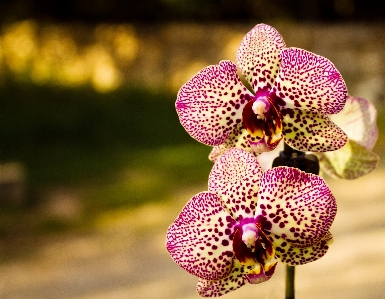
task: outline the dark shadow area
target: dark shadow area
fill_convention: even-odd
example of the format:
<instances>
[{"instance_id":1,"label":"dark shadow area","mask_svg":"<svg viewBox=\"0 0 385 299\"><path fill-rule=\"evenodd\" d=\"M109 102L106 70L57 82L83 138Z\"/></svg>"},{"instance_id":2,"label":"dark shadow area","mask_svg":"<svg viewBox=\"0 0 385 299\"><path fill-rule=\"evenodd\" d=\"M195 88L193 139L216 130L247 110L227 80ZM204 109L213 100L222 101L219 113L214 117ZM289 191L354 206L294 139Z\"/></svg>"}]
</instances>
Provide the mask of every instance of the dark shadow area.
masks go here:
<instances>
[{"instance_id":1,"label":"dark shadow area","mask_svg":"<svg viewBox=\"0 0 385 299\"><path fill-rule=\"evenodd\" d=\"M122 22L147 23L173 21L187 21L210 22L226 21L237 22L267 22L277 19L318 22L355 21L376 22L384 20L385 10L385 3L372 0L315 0L311 1L305 0L242 0L238 1L224 0L197 0L193 1L175 0L149 0L145 1L103 0L78 1L74 0L3 0L0 5L0 16L3 20L12 21L29 18L41 20L65 22L72 21L99 22Z\"/></svg>"}]
</instances>

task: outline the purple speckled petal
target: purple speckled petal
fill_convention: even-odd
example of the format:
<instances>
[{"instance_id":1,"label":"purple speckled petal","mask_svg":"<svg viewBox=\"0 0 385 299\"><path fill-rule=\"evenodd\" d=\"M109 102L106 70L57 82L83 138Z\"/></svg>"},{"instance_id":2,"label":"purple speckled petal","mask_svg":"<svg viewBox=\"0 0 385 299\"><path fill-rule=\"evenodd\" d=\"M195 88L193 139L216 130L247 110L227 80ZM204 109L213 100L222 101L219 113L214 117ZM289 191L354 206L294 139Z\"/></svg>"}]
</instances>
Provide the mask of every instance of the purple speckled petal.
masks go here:
<instances>
[{"instance_id":1,"label":"purple speckled petal","mask_svg":"<svg viewBox=\"0 0 385 299\"><path fill-rule=\"evenodd\" d=\"M332 233L328 232L319 242L307 247L297 247L289 241L282 237L273 234L269 235L275 248L275 257L282 262L288 265L294 266L301 265L318 260L319 259L326 254L326 253L333 241Z\"/></svg>"},{"instance_id":2,"label":"purple speckled petal","mask_svg":"<svg viewBox=\"0 0 385 299\"><path fill-rule=\"evenodd\" d=\"M266 96L268 91L270 90L277 75L280 66L279 57L280 51L286 47L282 37L275 28L264 24L259 24L246 34L239 47L236 56L237 66L241 69L242 73L251 85L255 93L264 92Z\"/></svg>"},{"instance_id":3,"label":"purple speckled petal","mask_svg":"<svg viewBox=\"0 0 385 299\"><path fill-rule=\"evenodd\" d=\"M347 89L344 80L338 71L330 61L323 57L301 49L295 48L287 48L280 53L281 61L281 67L273 87L272 92L282 99L286 102L285 108L293 108L310 110L315 112L329 114L335 114L342 110L345 104L347 96Z\"/></svg>"},{"instance_id":4,"label":"purple speckled petal","mask_svg":"<svg viewBox=\"0 0 385 299\"><path fill-rule=\"evenodd\" d=\"M217 158L224 154L229 149L234 147L243 149L253 154L255 153L251 150L249 140L255 138L251 136L243 126L241 122L236 129L231 133L226 141L220 145L214 146L210 154L209 155L209 159L214 162L215 162Z\"/></svg>"},{"instance_id":5,"label":"purple speckled petal","mask_svg":"<svg viewBox=\"0 0 385 299\"><path fill-rule=\"evenodd\" d=\"M281 113L283 117L283 133L285 142L293 148L302 151L323 152L337 150L346 144L348 137L337 125L332 122L328 116L309 111L296 109L282 109Z\"/></svg>"},{"instance_id":6,"label":"purple speckled petal","mask_svg":"<svg viewBox=\"0 0 385 299\"><path fill-rule=\"evenodd\" d=\"M330 116L331 120L341 127L348 136L350 140L354 140L359 144L363 146L368 150L372 150L378 138L377 117L377 112L375 107L368 100L361 98L349 96L347 100L344 108L340 113Z\"/></svg>"},{"instance_id":7,"label":"purple speckled petal","mask_svg":"<svg viewBox=\"0 0 385 299\"><path fill-rule=\"evenodd\" d=\"M337 151L321 153L317 153L320 162L321 170L333 178L350 179L355 179L369 173L376 168L379 161L379 156L367 149L353 140L348 140L347 144Z\"/></svg>"},{"instance_id":8,"label":"purple speckled petal","mask_svg":"<svg viewBox=\"0 0 385 299\"><path fill-rule=\"evenodd\" d=\"M215 194L207 192L202 192L191 198L172 225L168 229L166 240L166 248L175 262L190 273L204 279L213 280L221 279L229 275L233 267L233 261L232 242L229 235L233 233L233 226L235 222L223 206L220 198Z\"/></svg>"},{"instance_id":9,"label":"purple speckled petal","mask_svg":"<svg viewBox=\"0 0 385 299\"><path fill-rule=\"evenodd\" d=\"M265 230L284 238L297 247L307 247L319 242L327 234L336 214L337 207L336 202L329 188L321 177L303 172L295 168L285 167L278 167L267 171L263 175L260 181L260 188L258 194L258 205L256 211L256 217L260 217L266 223L271 223L271 229L267 224Z\"/></svg>"},{"instance_id":10,"label":"purple speckled petal","mask_svg":"<svg viewBox=\"0 0 385 299\"><path fill-rule=\"evenodd\" d=\"M230 61L221 61L219 65L208 66L202 70L184 85L183 85L179 91L176 103L176 109L181 123L186 130L192 137L201 142L208 145L218 145L224 142L242 120L242 110L247 101L245 99L246 94L252 95L241 82L237 74L236 66Z\"/></svg>"},{"instance_id":11,"label":"purple speckled petal","mask_svg":"<svg viewBox=\"0 0 385 299\"><path fill-rule=\"evenodd\" d=\"M246 284L247 280L244 274L244 267L236 260L234 260L234 265L233 270L230 275L222 279L218 280L211 280L199 279L196 289L199 295L203 297L218 297L228 293L237 289Z\"/></svg>"},{"instance_id":12,"label":"purple speckled petal","mask_svg":"<svg viewBox=\"0 0 385 299\"><path fill-rule=\"evenodd\" d=\"M244 218L253 217L255 211L259 180L262 175L262 170L256 159L252 154L237 148L232 148L217 159L214 166L211 171L209 178L209 191L218 194L222 199L225 206L234 219L238 220L238 219L241 214Z\"/></svg>"}]
</instances>

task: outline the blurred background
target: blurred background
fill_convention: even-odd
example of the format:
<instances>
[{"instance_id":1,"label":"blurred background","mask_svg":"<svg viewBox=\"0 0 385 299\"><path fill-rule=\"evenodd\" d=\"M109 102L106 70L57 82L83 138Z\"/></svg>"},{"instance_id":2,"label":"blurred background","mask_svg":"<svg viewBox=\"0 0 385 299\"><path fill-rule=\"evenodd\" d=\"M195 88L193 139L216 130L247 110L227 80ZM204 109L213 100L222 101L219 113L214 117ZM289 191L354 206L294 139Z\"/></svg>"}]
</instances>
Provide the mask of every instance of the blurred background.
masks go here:
<instances>
[{"instance_id":1,"label":"blurred background","mask_svg":"<svg viewBox=\"0 0 385 299\"><path fill-rule=\"evenodd\" d=\"M239 0L149 0L145 1L103 0L1 0L0 5L0 299L79 298L83 299L110 298L200 298L195 293L196 279L174 264L164 248L166 230L190 197L207 188L207 180L212 164L207 158L210 148L191 139L180 124L174 107L177 91L187 80L205 66L227 59L234 61L237 48L242 38L255 24L263 22L273 26L280 32L288 46L300 47L326 57L334 63L346 81L350 94L366 98L378 107L379 139L374 151L383 158L385 142L383 131L385 127L385 4L372 0ZM339 211L332 229L336 242L321 261L297 268L297 298L384 298L385 236L384 163L380 160L379 168L366 177L350 182L327 179L338 201ZM255 293L255 298L283 298L283 266L274 278L259 286L247 286L223 298L237 298Z\"/></svg>"}]
</instances>

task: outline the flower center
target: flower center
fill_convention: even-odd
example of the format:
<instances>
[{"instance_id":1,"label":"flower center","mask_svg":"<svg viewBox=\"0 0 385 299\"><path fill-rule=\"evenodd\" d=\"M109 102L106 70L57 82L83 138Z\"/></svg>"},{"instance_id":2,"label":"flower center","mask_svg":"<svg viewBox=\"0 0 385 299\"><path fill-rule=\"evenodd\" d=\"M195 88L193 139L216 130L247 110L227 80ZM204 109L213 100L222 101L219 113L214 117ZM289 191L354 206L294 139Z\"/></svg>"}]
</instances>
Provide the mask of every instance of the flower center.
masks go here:
<instances>
[{"instance_id":1,"label":"flower center","mask_svg":"<svg viewBox=\"0 0 385 299\"><path fill-rule=\"evenodd\" d=\"M250 135L251 137L249 141L252 149L254 152L259 153L272 150L278 145L279 141L283 138L282 133L282 117L279 111L272 102L271 98L269 96L253 97L245 106L242 113L242 121L243 125Z\"/></svg>"},{"instance_id":2,"label":"flower center","mask_svg":"<svg viewBox=\"0 0 385 299\"><path fill-rule=\"evenodd\" d=\"M245 272L250 283L259 283L268 279L269 279L274 272L276 264L277 263L271 260L274 259L275 251L271 241L261 229L261 224L249 221L252 219L244 219L243 224L241 222L241 227L236 229L233 239L233 247L234 255L245 268Z\"/></svg>"},{"instance_id":3,"label":"flower center","mask_svg":"<svg viewBox=\"0 0 385 299\"><path fill-rule=\"evenodd\" d=\"M244 224L239 228L236 229L233 240L233 249L235 256L240 262L242 264L247 265L251 265L264 264L270 261L274 256L274 249L270 240L266 235L261 229L261 224L253 222Z\"/></svg>"}]
</instances>

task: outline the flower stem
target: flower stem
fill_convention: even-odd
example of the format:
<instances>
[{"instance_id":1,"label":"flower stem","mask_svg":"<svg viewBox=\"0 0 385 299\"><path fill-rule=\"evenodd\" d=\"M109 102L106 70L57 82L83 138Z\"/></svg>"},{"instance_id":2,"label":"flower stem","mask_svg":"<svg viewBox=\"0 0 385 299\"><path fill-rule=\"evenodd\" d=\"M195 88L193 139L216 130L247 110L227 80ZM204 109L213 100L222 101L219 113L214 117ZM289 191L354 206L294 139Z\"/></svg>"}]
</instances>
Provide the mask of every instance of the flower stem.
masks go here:
<instances>
[{"instance_id":1,"label":"flower stem","mask_svg":"<svg viewBox=\"0 0 385 299\"><path fill-rule=\"evenodd\" d=\"M284 146L284 150L280 152L279 156L274 159L272 167L284 166L293 167L297 168L308 173L319 174L319 161L317 156L296 150L291 147L285 143ZM286 265L286 282L285 299L295 299L295 266L290 266Z\"/></svg>"},{"instance_id":2,"label":"flower stem","mask_svg":"<svg viewBox=\"0 0 385 299\"><path fill-rule=\"evenodd\" d=\"M280 152L279 156L274 159L272 167L285 166L297 168L303 171L308 173L319 174L319 161L316 155L312 154L307 154L304 152L299 151L292 148L285 143L284 146L284 150Z\"/></svg>"},{"instance_id":3,"label":"flower stem","mask_svg":"<svg viewBox=\"0 0 385 299\"><path fill-rule=\"evenodd\" d=\"M290 266L286 265L286 284L285 295L285 299L295 299L295 266Z\"/></svg>"}]
</instances>

